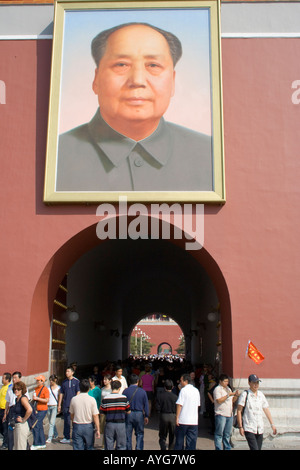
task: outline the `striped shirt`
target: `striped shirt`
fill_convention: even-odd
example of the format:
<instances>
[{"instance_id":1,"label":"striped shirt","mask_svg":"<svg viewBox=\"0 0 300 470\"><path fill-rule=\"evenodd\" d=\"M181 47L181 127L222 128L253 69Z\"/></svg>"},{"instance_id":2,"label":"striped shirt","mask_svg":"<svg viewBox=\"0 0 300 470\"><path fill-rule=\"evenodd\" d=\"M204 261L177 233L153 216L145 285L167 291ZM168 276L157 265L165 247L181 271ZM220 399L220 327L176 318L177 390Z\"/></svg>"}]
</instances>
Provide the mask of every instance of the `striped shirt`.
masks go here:
<instances>
[{"instance_id":1,"label":"striped shirt","mask_svg":"<svg viewBox=\"0 0 300 470\"><path fill-rule=\"evenodd\" d=\"M124 423L125 419L126 413L130 412L130 405L127 397L121 394L112 393L103 398L100 409L100 412L106 415L106 422Z\"/></svg>"}]
</instances>

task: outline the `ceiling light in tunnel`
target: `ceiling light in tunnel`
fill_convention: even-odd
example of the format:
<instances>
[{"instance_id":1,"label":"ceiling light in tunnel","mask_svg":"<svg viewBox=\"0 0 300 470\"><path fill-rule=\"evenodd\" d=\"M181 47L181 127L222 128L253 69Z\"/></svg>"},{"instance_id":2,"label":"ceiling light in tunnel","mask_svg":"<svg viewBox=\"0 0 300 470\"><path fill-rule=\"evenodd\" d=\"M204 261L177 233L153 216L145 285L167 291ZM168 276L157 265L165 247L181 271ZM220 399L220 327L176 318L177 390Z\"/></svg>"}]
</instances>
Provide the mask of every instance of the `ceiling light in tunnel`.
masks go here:
<instances>
[{"instance_id":1,"label":"ceiling light in tunnel","mask_svg":"<svg viewBox=\"0 0 300 470\"><path fill-rule=\"evenodd\" d=\"M208 313L207 317L210 322L213 322L217 320L217 313L215 312L212 312Z\"/></svg>"},{"instance_id":2,"label":"ceiling light in tunnel","mask_svg":"<svg viewBox=\"0 0 300 470\"><path fill-rule=\"evenodd\" d=\"M70 322L74 322L78 321L79 317L79 315L77 311L76 310L75 306L71 306L73 307L67 309L67 317Z\"/></svg>"}]
</instances>

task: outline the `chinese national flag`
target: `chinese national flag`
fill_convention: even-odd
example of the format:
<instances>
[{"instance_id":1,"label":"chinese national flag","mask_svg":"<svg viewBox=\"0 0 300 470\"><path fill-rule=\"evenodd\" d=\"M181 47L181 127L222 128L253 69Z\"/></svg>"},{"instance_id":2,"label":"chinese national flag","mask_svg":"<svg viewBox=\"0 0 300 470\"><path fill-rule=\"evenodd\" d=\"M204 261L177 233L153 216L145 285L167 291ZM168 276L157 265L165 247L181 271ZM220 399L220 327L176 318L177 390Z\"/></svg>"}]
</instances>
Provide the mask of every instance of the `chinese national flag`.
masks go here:
<instances>
[{"instance_id":1,"label":"chinese national flag","mask_svg":"<svg viewBox=\"0 0 300 470\"><path fill-rule=\"evenodd\" d=\"M261 352L257 349L251 341L250 341L248 345L248 357L253 360L256 364L260 364L264 359L264 357Z\"/></svg>"}]
</instances>

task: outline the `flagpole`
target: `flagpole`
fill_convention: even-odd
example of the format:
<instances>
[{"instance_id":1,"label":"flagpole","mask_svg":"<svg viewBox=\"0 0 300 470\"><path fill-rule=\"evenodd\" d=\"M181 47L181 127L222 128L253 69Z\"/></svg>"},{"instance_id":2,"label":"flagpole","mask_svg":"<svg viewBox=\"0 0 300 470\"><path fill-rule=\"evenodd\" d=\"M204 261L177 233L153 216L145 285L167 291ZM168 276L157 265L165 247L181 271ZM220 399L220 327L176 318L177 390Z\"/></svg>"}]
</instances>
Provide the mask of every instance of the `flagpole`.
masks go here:
<instances>
[{"instance_id":1,"label":"flagpole","mask_svg":"<svg viewBox=\"0 0 300 470\"><path fill-rule=\"evenodd\" d=\"M244 358L242 364L240 376L238 385L237 389L239 389L242 376L244 366L246 357L248 352L250 342L252 341L250 340L248 340L247 346Z\"/></svg>"}]
</instances>

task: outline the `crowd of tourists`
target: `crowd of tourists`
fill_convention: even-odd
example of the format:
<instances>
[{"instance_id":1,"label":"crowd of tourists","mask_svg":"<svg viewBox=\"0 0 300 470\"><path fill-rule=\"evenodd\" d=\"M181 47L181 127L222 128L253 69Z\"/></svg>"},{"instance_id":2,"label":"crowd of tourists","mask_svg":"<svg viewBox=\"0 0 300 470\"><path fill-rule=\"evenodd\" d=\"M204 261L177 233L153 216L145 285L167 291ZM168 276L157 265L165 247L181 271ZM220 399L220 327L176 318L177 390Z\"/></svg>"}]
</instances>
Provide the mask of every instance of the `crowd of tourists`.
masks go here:
<instances>
[{"instance_id":1,"label":"crowd of tourists","mask_svg":"<svg viewBox=\"0 0 300 470\"><path fill-rule=\"evenodd\" d=\"M269 421L274 434L277 432L272 420L267 401L263 393L258 390L260 379L255 375L249 375L249 388L248 392L233 391L229 383L229 377L222 373L217 380L212 365L194 366L179 356L171 356L129 357L126 361L112 362L96 365L90 370L78 367L75 362L66 368L65 377L59 385L57 376L51 374L48 386L43 375L35 376L36 386L31 399L20 372L3 373L0 394L0 432L3 437L2 449L15 450L36 450L45 449L49 443L58 438L58 432L56 426L58 415L63 419L63 437L59 442L63 444L71 444L74 450L90 450L96 447L105 450L132 450L133 432L136 437L135 450L144 450L144 430L154 412L159 414L158 442L161 450L195 450L198 436L199 415L205 416L209 421L214 439L216 450L228 450L232 449L231 436L235 410L236 414L236 426L242 436L246 437L250 449L261 449L263 436L263 411ZM48 434L46 437L44 423L47 415L48 421ZM29 447L28 440L32 432L33 444Z\"/></svg>"}]
</instances>

